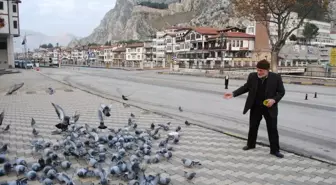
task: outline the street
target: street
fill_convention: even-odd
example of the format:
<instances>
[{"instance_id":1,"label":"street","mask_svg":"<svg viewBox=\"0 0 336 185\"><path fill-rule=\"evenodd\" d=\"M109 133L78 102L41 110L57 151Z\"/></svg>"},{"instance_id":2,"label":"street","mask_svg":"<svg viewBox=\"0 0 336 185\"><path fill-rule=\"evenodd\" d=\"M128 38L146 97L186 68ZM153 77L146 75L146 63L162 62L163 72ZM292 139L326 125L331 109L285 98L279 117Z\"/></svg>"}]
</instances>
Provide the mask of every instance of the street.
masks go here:
<instances>
[{"instance_id":1,"label":"street","mask_svg":"<svg viewBox=\"0 0 336 185\"><path fill-rule=\"evenodd\" d=\"M41 73L53 78L81 88L102 96L122 101L121 96L116 89L120 88L124 95L134 93L129 98L128 104L139 106L146 109L182 120L187 120L198 125L246 139L248 130L248 112L245 116L242 113L246 95L230 100L223 100L223 93L225 92L223 79L217 79L187 76L163 75L158 74L154 71L129 71L105 69L79 68L66 67L61 69L42 68ZM279 106L279 122L280 148L307 156L329 161L336 162L336 134L335 136L336 126L334 121L336 118L336 88L332 87L314 86L308 86L289 84L285 84L286 94ZM258 141L268 144L268 139L264 119L260 125ZM233 91L245 82L244 81L234 80L230 80L229 91ZM179 106L183 108L183 113L178 110ZM305 100L305 94L308 94L308 100ZM316 91L318 98L313 98Z\"/></svg>"},{"instance_id":2,"label":"street","mask_svg":"<svg viewBox=\"0 0 336 185\"><path fill-rule=\"evenodd\" d=\"M29 70L21 70L21 73L1 75L0 80L0 111L4 111L4 118L1 129L11 125L8 131L2 131L0 145L9 144L8 154L6 158L10 161L14 161L18 158L24 158L29 166L42 156L42 151L36 153L32 151L31 142L40 137L43 141L55 143L64 137L60 135L51 134L59 120L51 103L55 103L61 106L67 115L71 115L76 112L80 114L78 126L88 125L92 128L97 128L100 123L96 111L101 103L112 105L111 116L104 121L107 127L112 129L127 128L131 112L139 130L150 128L152 123L156 125L170 123L170 131L160 131L159 140L153 140L153 154L158 149L158 145L167 133L180 126L180 142L173 144L172 158L168 160L163 159L158 163L147 164L146 174L154 175L158 173L171 178L171 184L178 185L194 184L201 185L219 185L230 184L234 185L249 184L271 185L276 184L336 184L336 170L335 165L297 155L291 152L281 151L286 157L281 159L269 154L269 150L267 146L258 145L256 149L247 151L241 151L246 142L231 135L246 137L247 116L241 114L244 98L237 98L230 101L223 101L221 92L216 92L216 79L186 78L174 84L175 77L158 75L153 72L129 72L113 70L89 69L52 69L42 68L40 72ZM289 132L289 128L281 126L282 145L297 151L314 145L313 141L324 142L324 148L331 148L334 143L330 142L320 135L327 133L326 129L319 134L304 134L305 130ZM90 185L99 183L99 178L80 178L77 174L78 170L88 166L91 162L75 157L66 158L62 151L56 151L60 156L61 160L67 159L73 165L65 172L76 185ZM127 180L111 174L110 170L116 163L109 158L100 163L104 169L108 171L109 184L127 184ZM120 96L116 91L116 87L127 93L135 90L128 103L134 106L126 107ZM184 166L181 161L185 158L200 161L202 165L189 168ZM5 95L12 84L24 82L24 86L12 95ZM17 176L14 172L1 177L1 181L13 181L25 175ZM333 106L325 106L322 101L319 105L322 113L330 111ZM196 177L191 180L187 180L183 172L196 172ZM33 133L31 123L33 117L36 123L34 127L38 132L38 137ZM293 144L286 146L284 138L292 139ZM261 141L267 143L263 127ZM308 140L299 147L292 147L305 139ZM296 128L293 123L288 120L287 127ZM109 130L99 131L99 135L111 133ZM288 105L284 99L282 107L291 107L293 103ZM183 122L187 119L193 124L188 126ZM29 184L40 184L40 181L29 181ZM71 87L63 82L71 83L78 88ZM54 89L54 94L49 94L48 88ZM232 81L233 84L239 85L240 81ZM183 112L178 111L178 106L182 106ZM214 90L201 88L203 85ZM226 132L232 136L226 135L220 132ZM300 121L296 117L295 124ZM117 151L112 147L111 152ZM282 122L286 119L281 116ZM171 88L168 84L176 86ZM303 116L309 116L308 112ZM134 151L130 150L128 155Z\"/></svg>"}]
</instances>

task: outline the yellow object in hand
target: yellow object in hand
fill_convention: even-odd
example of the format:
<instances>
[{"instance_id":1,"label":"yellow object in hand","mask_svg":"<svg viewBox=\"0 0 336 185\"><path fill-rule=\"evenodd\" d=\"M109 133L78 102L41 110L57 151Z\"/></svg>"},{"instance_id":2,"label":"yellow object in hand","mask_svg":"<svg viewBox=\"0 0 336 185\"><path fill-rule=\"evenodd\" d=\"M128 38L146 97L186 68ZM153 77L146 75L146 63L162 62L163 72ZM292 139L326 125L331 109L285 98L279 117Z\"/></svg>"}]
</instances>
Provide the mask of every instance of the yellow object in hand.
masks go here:
<instances>
[{"instance_id":1,"label":"yellow object in hand","mask_svg":"<svg viewBox=\"0 0 336 185\"><path fill-rule=\"evenodd\" d=\"M267 106L269 102L268 100L264 100L263 103L264 106Z\"/></svg>"}]
</instances>

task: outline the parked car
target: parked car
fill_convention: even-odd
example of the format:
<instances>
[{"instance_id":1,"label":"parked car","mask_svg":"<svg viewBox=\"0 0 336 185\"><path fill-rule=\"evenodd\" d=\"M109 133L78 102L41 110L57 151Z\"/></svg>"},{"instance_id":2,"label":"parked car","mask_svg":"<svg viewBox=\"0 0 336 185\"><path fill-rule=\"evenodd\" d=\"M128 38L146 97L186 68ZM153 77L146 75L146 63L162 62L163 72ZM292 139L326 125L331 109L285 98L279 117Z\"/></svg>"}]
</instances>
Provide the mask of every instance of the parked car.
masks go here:
<instances>
[{"instance_id":1,"label":"parked car","mask_svg":"<svg viewBox=\"0 0 336 185\"><path fill-rule=\"evenodd\" d=\"M25 61L24 68L27 69L33 69L33 63L30 61Z\"/></svg>"},{"instance_id":2,"label":"parked car","mask_svg":"<svg viewBox=\"0 0 336 185\"><path fill-rule=\"evenodd\" d=\"M21 60L19 63L19 68L25 68L25 61Z\"/></svg>"},{"instance_id":3,"label":"parked car","mask_svg":"<svg viewBox=\"0 0 336 185\"><path fill-rule=\"evenodd\" d=\"M15 60L15 68L20 68L20 60Z\"/></svg>"}]
</instances>

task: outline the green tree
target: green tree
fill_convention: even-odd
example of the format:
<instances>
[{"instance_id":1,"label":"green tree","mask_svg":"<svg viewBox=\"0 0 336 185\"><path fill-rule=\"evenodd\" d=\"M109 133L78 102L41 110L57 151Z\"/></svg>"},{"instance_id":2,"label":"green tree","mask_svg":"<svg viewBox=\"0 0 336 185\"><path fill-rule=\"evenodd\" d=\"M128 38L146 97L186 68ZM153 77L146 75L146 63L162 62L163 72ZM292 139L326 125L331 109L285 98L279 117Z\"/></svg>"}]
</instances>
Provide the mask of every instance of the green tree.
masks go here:
<instances>
[{"instance_id":1,"label":"green tree","mask_svg":"<svg viewBox=\"0 0 336 185\"><path fill-rule=\"evenodd\" d=\"M95 43L89 43L88 46L97 46L99 44Z\"/></svg>"},{"instance_id":2,"label":"green tree","mask_svg":"<svg viewBox=\"0 0 336 185\"><path fill-rule=\"evenodd\" d=\"M48 48L48 45L47 44L44 44L40 45L40 48L44 48L44 49Z\"/></svg>"},{"instance_id":3,"label":"green tree","mask_svg":"<svg viewBox=\"0 0 336 185\"><path fill-rule=\"evenodd\" d=\"M292 34L289 38L290 41L297 41L297 39L296 35Z\"/></svg>"},{"instance_id":4,"label":"green tree","mask_svg":"<svg viewBox=\"0 0 336 185\"><path fill-rule=\"evenodd\" d=\"M112 45L111 41L106 41L104 45L107 46L111 46Z\"/></svg>"},{"instance_id":5,"label":"green tree","mask_svg":"<svg viewBox=\"0 0 336 185\"><path fill-rule=\"evenodd\" d=\"M318 34L319 29L315 24L307 23L306 23L304 27L303 33L302 33L306 41L306 42L310 42L313 39L317 37L319 33Z\"/></svg>"},{"instance_id":6,"label":"green tree","mask_svg":"<svg viewBox=\"0 0 336 185\"><path fill-rule=\"evenodd\" d=\"M47 48L53 48L53 46L50 42L47 46Z\"/></svg>"},{"instance_id":7,"label":"green tree","mask_svg":"<svg viewBox=\"0 0 336 185\"><path fill-rule=\"evenodd\" d=\"M264 25L266 28L267 33L270 39L271 48L271 68L273 72L277 72L278 64L278 59L279 53L285 44L287 39L291 36L294 31L300 28L303 24L305 18L312 16L313 12L316 8L326 11L329 3L328 1L310 0L244 0L231 0L234 7L234 11L240 16L247 17L260 23ZM298 13L298 18L291 17L291 12L295 12ZM270 27L271 25L277 33L275 34L271 34Z\"/></svg>"}]
</instances>

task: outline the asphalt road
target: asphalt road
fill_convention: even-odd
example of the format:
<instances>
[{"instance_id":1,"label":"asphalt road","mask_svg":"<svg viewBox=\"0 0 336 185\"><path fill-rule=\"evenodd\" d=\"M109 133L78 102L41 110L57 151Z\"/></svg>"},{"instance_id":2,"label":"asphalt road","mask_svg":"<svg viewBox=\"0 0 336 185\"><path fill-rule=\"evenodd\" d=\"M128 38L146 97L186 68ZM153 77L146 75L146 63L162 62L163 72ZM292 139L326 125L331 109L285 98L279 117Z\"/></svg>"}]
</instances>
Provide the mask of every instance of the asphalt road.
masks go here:
<instances>
[{"instance_id":1,"label":"asphalt road","mask_svg":"<svg viewBox=\"0 0 336 185\"><path fill-rule=\"evenodd\" d=\"M128 71L101 69L79 68L49 69L42 67L41 72L51 77L91 91L104 96L121 100L121 95L115 90L119 87L124 94L132 94L129 99L128 103L142 107L159 113L163 113L182 120L186 120L215 130L219 130L225 132L238 136L246 138L248 130L248 114L243 115L242 112L246 96L242 96L229 100L223 100L223 93L225 92L223 79L216 79L200 77L167 75L160 75L153 71ZM279 121L280 147L284 149L308 156L336 163L336 122L332 120L336 120L336 88L332 87L312 86L306 86L290 84L285 84L286 94L279 106ZM258 141L268 144L268 141L265 122L263 120L259 130L259 134ZM234 80L230 80L229 92L244 84L244 81ZM178 110L179 106L183 108L183 113ZM313 98L315 92L317 92L317 98ZM308 100L304 100L307 93L308 95Z\"/></svg>"}]
</instances>

